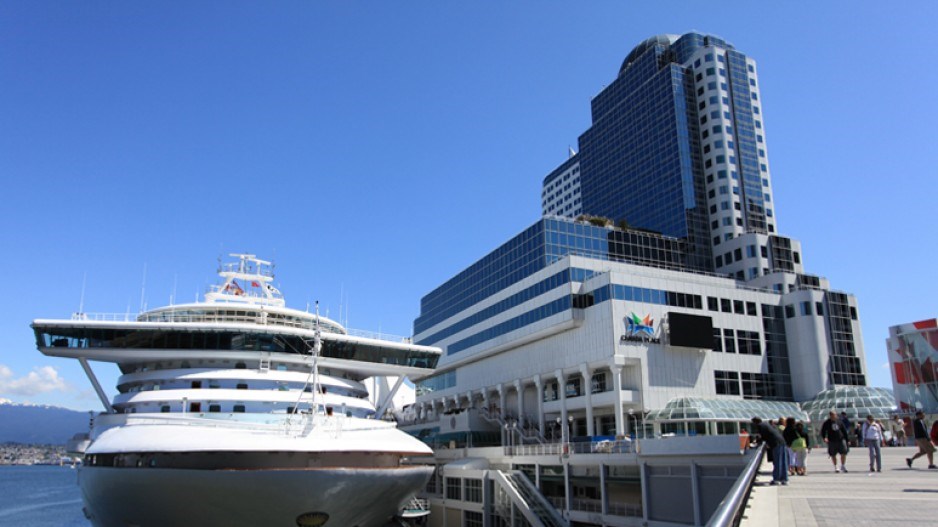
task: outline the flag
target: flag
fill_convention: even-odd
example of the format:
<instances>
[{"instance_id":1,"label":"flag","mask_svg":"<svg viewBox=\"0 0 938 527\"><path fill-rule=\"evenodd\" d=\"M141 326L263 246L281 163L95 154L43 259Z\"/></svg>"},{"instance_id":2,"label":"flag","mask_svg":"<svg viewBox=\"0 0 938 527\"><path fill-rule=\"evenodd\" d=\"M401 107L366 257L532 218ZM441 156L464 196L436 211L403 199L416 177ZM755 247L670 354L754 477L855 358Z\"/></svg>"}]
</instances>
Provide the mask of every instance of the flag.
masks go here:
<instances>
[{"instance_id":1,"label":"flag","mask_svg":"<svg viewBox=\"0 0 938 527\"><path fill-rule=\"evenodd\" d=\"M258 282L254 281L252 281L251 284L254 287L260 287L260 284Z\"/></svg>"}]
</instances>

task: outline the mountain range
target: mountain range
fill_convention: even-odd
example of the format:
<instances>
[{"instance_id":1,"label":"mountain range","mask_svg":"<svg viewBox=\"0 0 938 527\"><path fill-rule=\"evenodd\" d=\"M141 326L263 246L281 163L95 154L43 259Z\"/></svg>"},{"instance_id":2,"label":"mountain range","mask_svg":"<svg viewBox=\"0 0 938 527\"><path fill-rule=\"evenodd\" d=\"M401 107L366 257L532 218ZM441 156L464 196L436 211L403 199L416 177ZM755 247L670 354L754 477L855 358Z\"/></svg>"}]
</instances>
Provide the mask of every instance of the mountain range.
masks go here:
<instances>
[{"instance_id":1,"label":"mountain range","mask_svg":"<svg viewBox=\"0 0 938 527\"><path fill-rule=\"evenodd\" d=\"M74 434L88 431L89 419L89 413L51 406L14 403L8 400L0 399L0 443L9 442L28 444L41 444L64 445Z\"/></svg>"}]
</instances>

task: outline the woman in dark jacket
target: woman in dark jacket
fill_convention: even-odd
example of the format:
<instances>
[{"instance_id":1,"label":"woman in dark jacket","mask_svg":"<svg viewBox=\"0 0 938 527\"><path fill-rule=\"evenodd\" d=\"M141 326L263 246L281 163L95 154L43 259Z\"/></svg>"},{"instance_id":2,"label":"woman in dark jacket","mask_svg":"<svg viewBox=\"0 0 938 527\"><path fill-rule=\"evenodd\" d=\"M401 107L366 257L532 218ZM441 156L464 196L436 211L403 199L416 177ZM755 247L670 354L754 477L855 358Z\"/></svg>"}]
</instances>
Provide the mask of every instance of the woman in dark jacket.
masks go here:
<instances>
[{"instance_id":1,"label":"woman in dark jacket","mask_svg":"<svg viewBox=\"0 0 938 527\"><path fill-rule=\"evenodd\" d=\"M796 472L794 464L794 455L791 447L793 443L797 438L796 423L794 417L789 417L785 420L783 434L788 452L789 460L789 471L790 475L795 475Z\"/></svg>"}]
</instances>

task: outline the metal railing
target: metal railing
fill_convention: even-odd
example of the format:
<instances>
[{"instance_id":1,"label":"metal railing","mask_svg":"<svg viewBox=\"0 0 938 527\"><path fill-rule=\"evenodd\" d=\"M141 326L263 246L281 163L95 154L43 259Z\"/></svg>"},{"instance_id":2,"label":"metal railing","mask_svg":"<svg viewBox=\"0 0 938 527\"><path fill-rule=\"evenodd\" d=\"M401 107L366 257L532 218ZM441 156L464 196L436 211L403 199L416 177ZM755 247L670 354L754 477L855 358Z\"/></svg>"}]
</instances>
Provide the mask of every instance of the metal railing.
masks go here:
<instances>
[{"instance_id":1,"label":"metal railing","mask_svg":"<svg viewBox=\"0 0 938 527\"><path fill-rule=\"evenodd\" d=\"M590 441L562 443L524 444L505 446L505 455L516 456L581 454L624 454L635 453L635 446L633 441L627 440L621 440L613 441L605 440L603 441Z\"/></svg>"},{"instance_id":2,"label":"metal railing","mask_svg":"<svg viewBox=\"0 0 938 527\"><path fill-rule=\"evenodd\" d=\"M167 311L140 314L127 312L123 313L73 313L70 318L74 320L81 320L111 322L152 322L175 323L245 323L249 324L315 330L315 321L270 316L262 317L260 312L250 312L244 315L240 315L220 313L209 313L197 314ZM345 328L348 336L406 344L412 343L412 337L408 337L373 331Z\"/></svg>"},{"instance_id":3,"label":"metal railing","mask_svg":"<svg viewBox=\"0 0 938 527\"><path fill-rule=\"evenodd\" d=\"M757 472L762 460L764 445L759 445L756 449L750 450L751 458L727 495L719 505L707 524L707 527L719 527L738 526L741 518L741 513L750 494Z\"/></svg>"},{"instance_id":4,"label":"metal railing","mask_svg":"<svg viewBox=\"0 0 938 527\"><path fill-rule=\"evenodd\" d=\"M639 518L643 517L642 509L641 505L615 502L608 502L606 515L626 517L635 517ZM602 504L601 500L595 499L571 498L571 509L575 511L595 513L602 513ZM552 496L547 498L557 510L561 511L566 509L565 498L561 497Z\"/></svg>"}]
</instances>

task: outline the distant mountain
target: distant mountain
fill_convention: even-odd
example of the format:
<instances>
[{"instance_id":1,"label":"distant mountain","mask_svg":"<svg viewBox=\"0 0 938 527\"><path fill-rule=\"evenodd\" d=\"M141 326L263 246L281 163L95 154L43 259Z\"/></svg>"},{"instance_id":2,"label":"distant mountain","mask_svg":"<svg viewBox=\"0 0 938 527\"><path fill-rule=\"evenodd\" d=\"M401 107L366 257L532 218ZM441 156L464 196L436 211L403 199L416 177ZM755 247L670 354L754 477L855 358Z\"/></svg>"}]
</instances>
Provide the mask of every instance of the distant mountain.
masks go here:
<instances>
[{"instance_id":1,"label":"distant mountain","mask_svg":"<svg viewBox=\"0 0 938 527\"><path fill-rule=\"evenodd\" d=\"M76 411L58 407L12 403L8 400L0 399L0 443L11 442L30 444L41 444L64 445L74 434L88 431L89 416L87 412Z\"/></svg>"}]
</instances>

